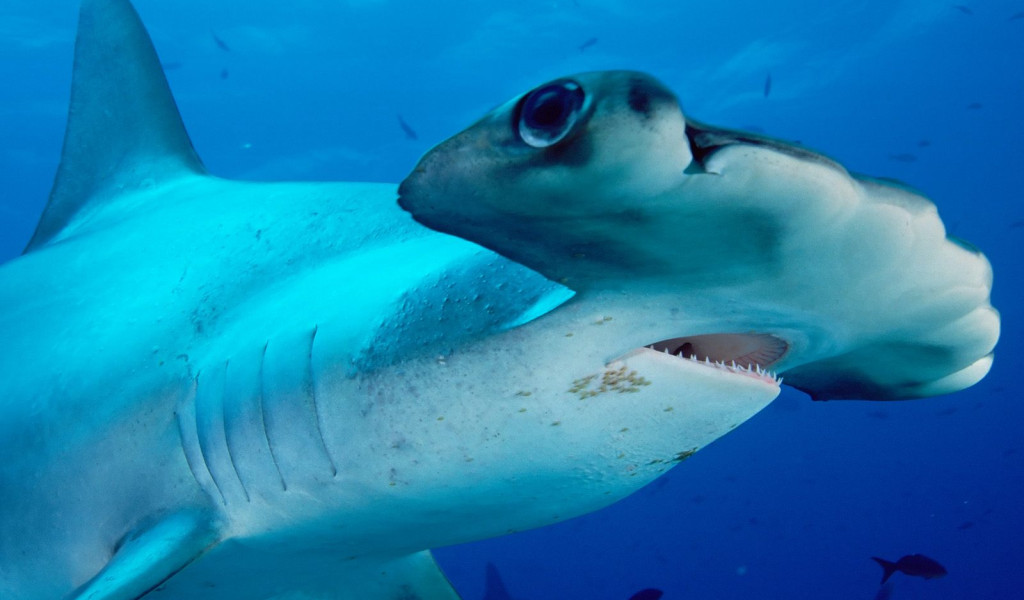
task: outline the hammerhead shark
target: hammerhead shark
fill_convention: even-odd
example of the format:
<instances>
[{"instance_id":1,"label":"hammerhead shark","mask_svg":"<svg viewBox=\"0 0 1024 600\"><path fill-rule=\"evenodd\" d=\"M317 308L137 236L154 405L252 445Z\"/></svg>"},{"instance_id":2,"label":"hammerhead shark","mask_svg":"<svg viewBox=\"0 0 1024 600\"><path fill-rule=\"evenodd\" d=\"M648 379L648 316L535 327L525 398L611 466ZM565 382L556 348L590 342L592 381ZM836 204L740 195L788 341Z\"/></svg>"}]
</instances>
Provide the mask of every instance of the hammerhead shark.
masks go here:
<instances>
[{"instance_id":1,"label":"hammerhead shark","mask_svg":"<svg viewBox=\"0 0 1024 600\"><path fill-rule=\"evenodd\" d=\"M50 201L24 254L0 268L0 597L12 600L79 600L283 598L457 599L428 549L550 524L598 509L626 496L757 413L779 394L780 378L817 398L903 399L955 392L980 380L990 367L1000 319L989 303L992 270L981 252L947 236L933 204L905 187L851 175L837 163L807 150L689 120L668 88L647 75L630 72L589 73L560 79L521 94L429 153L398 189L394 184L230 181L208 174L191 145L148 36L128 0L83 0L77 39L66 138Z\"/></svg>"}]
</instances>

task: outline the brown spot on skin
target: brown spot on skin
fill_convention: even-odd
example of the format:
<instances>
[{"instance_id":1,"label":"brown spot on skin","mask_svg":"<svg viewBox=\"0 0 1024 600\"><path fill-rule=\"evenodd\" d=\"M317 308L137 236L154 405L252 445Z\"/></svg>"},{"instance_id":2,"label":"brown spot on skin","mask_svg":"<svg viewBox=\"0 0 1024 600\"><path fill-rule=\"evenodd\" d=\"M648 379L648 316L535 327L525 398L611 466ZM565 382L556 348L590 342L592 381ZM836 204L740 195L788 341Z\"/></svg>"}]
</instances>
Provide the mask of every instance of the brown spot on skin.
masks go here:
<instances>
[{"instance_id":1,"label":"brown spot on skin","mask_svg":"<svg viewBox=\"0 0 1024 600\"><path fill-rule=\"evenodd\" d=\"M689 458L697 452L698 448L694 447L692 449L680 452L673 458L673 462L681 462Z\"/></svg>"},{"instance_id":2,"label":"brown spot on skin","mask_svg":"<svg viewBox=\"0 0 1024 600\"><path fill-rule=\"evenodd\" d=\"M599 384L591 390L591 384L596 383L596 374L575 380L568 392L578 394L580 401L612 391L620 393L634 393L640 391L641 387L650 385L650 381L641 376L634 370L630 370L624 365L617 369L609 369L604 372Z\"/></svg>"}]
</instances>

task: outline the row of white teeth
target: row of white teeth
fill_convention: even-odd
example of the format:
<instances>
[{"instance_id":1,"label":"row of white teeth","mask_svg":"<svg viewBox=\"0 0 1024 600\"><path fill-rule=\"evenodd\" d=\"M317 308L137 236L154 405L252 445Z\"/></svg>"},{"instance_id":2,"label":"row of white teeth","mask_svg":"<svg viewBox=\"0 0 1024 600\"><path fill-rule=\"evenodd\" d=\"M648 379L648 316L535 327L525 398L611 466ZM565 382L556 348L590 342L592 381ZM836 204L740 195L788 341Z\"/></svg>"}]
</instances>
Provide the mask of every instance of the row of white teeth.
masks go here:
<instances>
[{"instance_id":1,"label":"row of white teeth","mask_svg":"<svg viewBox=\"0 0 1024 600\"><path fill-rule=\"evenodd\" d=\"M673 354L668 351L668 348L664 348L663 353L667 355L674 356L681 359L687 359L693 362L698 363L703 362L706 366L713 367L723 368L733 372L758 376L770 379L781 385L784 380L775 373L763 368L757 364L744 366L738 365L733 361L727 364L723 361L712 361L706 356L702 362L695 354L685 357L680 354ZM653 345L647 347L653 350Z\"/></svg>"}]
</instances>

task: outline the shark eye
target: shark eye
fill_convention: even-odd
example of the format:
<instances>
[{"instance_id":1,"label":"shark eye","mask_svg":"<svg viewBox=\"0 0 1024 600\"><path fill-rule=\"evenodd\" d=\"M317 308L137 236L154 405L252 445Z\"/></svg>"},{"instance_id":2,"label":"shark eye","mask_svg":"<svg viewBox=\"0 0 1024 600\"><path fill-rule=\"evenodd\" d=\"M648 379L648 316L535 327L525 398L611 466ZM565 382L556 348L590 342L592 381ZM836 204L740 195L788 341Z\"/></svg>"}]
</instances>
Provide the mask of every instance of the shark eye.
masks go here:
<instances>
[{"instance_id":1,"label":"shark eye","mask_svg":"<svg viewBox=\"0 0 1024 600\"><path fill-rule=\"evenodd\" d=\"M553 145L565 137L577 122L584 103L585 93L580 85L572 81L564 80L541 87L528 94L521 103L518 118L518 134L525 143L536 148L543 148Z\"/></svg>"}]
</instances>

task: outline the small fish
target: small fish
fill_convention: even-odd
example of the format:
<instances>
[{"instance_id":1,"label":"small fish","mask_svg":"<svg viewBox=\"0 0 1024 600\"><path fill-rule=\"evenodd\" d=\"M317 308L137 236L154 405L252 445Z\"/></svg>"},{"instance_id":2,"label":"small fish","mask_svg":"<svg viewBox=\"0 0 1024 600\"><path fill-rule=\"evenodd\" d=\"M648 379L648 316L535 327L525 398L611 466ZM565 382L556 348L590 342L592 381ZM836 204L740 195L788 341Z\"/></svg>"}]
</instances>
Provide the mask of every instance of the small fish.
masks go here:
<instances>
[{"instance_id":1,"label":"small fish","mask_svg":"<svg viewBox=\"0 0 1024 600\"><path fill-rule=\"evenodd\" d=\"M953 7L960 11L962 13L966 15L974 15L973 10L966 6L962 5L954 5Z\"/></svg>"},{"instance_id":2,"label":"small fish","mask_svg":"<svg viewBox=\"0 0 1024 600\"><path fill-rule=\"evenodd\" d=\"M1024 12L1018 12L1008 18L1008 21L1012 21L1024 19Z\"/></svg>"},{"instance_id":3,"label":"small fish","mask_svg":"<svg viewBox=\"0 0 1024 600\"><path fill-rule=\"evenodd\" d=\"M966 521L957 526L958 531L959 530L966 530L974 527L975 523L972 521Z\"/></svg>"},{"instance_id":4,"label":"small fish","mask_svg":"<svg viewBox=\"0 0 1024 600\"><path fill-rule=\"evenodd\" d=\"M180 62L166 62L161 64L162 68L166 71L176 70L182 67L184 65Z\"/></svg>"},{"instance_id":5,"label":"small fish","mask_svg":"<svg viewBox=\"0 0 1024 600\"><path fill-rule=\"evenodd\" d=\"M931 141L926 139L921 139L917 144L917 146L923 148L931 146Z\"/></svg>"},{"instance_id":6,"label":"small fish","mask_svg":"<svg viewBox=\"0 0 1024 600\"><path fill-rule=\"evenodd\" d=\"M917 162L917 156L911 153L900 153L898 154L890 154L889 157L892 160L900 162L908 163Z\"/></svg>"},{"instance_id":7,"label":"small fish","mask_svg":"<svg viewBox=\"0 0 1024 600\"><path fill-rule=\"evenodd\" d=\"M499 572L493 563L487 562L485 569L485 588L483 600L513 600L506 589Z\"/></svg>"},{"instance_id":8,"label":"small fish","mask_svg":"<svg viewBox=\"0 0 1024 600\"><path fill-rule=\"evenodd\" d=\"M231 50L229 46L221 39L217 36L215 32L211 31L211 35L216 45L222 50L226 52L230 52Z\"/></svg>"},{"instance_id":9,"label":"small fish","mask_svg":"<svg viewBox=\"0 0 1024 600\"><path fill-rule=\"evenodd\" d=\"M588 48L594 46L598 42L598 38L593 37L588 39L582 44L578 47L580 52L584 51Z\"/></svg>"},{"instance_id":10,"label":"small fish","mask_svg":"<svg viewBox=\"0 0 1024 600\"><path fill-rule=\"evenodd\" d=\"M229 77L229 73L227 69L222 69L220 73L220 79L225 80Z\"/></svg>"},{"instance_id":11,"label":"small fish","mask_svg":"<svg viewBox=\"0 0 1024 600\"><path fill-rule=\"evenodd\" d=\"M416 133L411 127L403 118L400 114L397 117L399 125L402 130L405 134L407 139L414 140L419 139Z\"/></svg>"},{"instance_id":12,"label":"small fish","mask_svg":"<svg viewBox=\"0 0 1024 600\"><path fill-rule=\"evenodd\" d=\"M766 77L763 90L763 95L766 99L769 96L772 88L772 80L770 72Z\"/></svg>"},{"instance_id":13,"label":"small fish","mask_svg":"<svg viewBox=\"0 0 1024 600\"><path fill-rule=\"evenodd\" d=\"M629 600L659 600L663 595L663 590L652 588L647 588L637 592L630 597Z\"/></svg>"},{"instance_id":14,"label":"small fish","mask_svg":"<svg viewBox=\"0 0 1024 600\"><path fill-rule=\"evenodd\" d=\"M971 104L967 105L966 109L971 110L977 110L982 108L983 107L982 103L978 102L972 102Z\"/></svg>"},{"instance_id":15,"label":"small fish","mask_svg":"<svg viewBox=\"0 0 1024 600\"><path fill-rule=\"evenodd\" d=\"M947 574L947 570L935 560L921 554L910 554L902 557L895 562L888 561L877 557L870 557L883 568L883 576L881 582L883 585L894 573L898 571L910 576L915 576L930 579L941 577Z\"/></svg>"}]
</instances>

